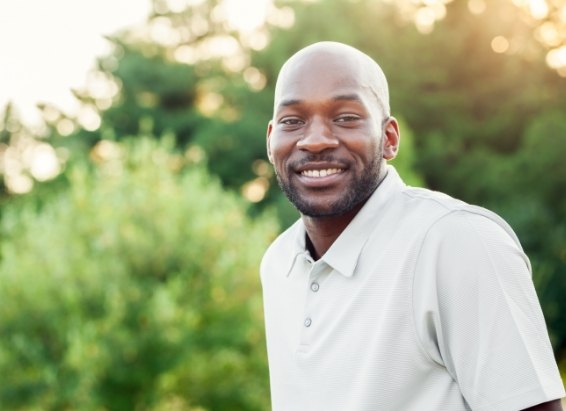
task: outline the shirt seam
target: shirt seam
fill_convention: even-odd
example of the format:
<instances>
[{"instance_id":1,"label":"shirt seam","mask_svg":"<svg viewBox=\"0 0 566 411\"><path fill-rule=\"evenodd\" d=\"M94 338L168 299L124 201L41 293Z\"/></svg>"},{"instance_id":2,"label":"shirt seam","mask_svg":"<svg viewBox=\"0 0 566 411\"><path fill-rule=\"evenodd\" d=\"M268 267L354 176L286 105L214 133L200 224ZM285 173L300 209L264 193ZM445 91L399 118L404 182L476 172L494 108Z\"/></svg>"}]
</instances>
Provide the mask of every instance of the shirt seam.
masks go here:
<instances>
[{"instance_id":1,"label":"shirt seam","mask_svg":"<svg viewBox=\"0 0 566 411\"><path fill-rule=\"evenodd\" d=\"M470 386L462 386L460 381L456 380L455 376L452 375L446 366L439 363L433 359L429 352L425 347L420 334L419 333L416 321L414 284L416 280L416 272L423 253L423 249L426 241L431 231L440 221L457 213L461 213L464 222L480 240L483 248L486 248L485 243L474 225L469 219L471 215L477 216L481 218L485 218L499 226L498 222L492 218L474 210L469 210L461 208L451 210L435 219L430 225L423 236L415 262L411 284L411 305L412 323L418 345L421 352L423 352L428 361L437 366L446 369L447 371L457 383L463 396L462 388L468 389ZM530 390L522 391L494 404L489 404L480 408L480 410L488 410L493 406L507 402L518 396L523 395L535 390L547 387L548 385L540 385ZM482 394L471 388L474 395L484 398ZM494 266L492 258L487 252L490 264ZM514 240L505 229L501 227L506 235L510 236L512 240ZM497 281L501 281L498 276ZM552 384L550 387L554 387Z\"/></svg>"},{"instance_id":2,"label":"shirt seam","mask_svg":"<svg viewBox=\"0 0 566 411\"><path fill-rule=\"evenodd\" d=\"M427 200L435 203L440 206L444 209L450 212L455 211L463 210L462 205L469 205L465 203L460 204L462 201L444 194L446 197L442 200L449 199L456 203L451 206L447 205L445 201L442 201L434 196L421 194L422 193L415 192L408 187L404 187L406 188L402 192L409 197L416 199ZM444 193L436 192L442 194Z\"/></svg>"},{"instance_id":3,"label":"shirt seam","mask_svg":"<svg viewBox=\"0 0 566 411\"><path fill-rule=\"evenodd\" d=\"M416 322L415 305L414 298L415 300L415 295L414 291L417 271L422 254L426 239L427 239L433 227L445 218L460 210L458 209L454 210L444 207L447 212L438 217L430 224L422 238L412 272L411 287L410 294L411 292L411 308L412 326L416 341L420 351L430 363L439 368L445 369L447 370L446 366L435 361L425 347L418 330L418 327Z\"/></svg>"},{"instance_id":4,"label":"shirt seam","mask_svg":"<svg viewBox=\"0 0 566 411\"><path fill-rule=\"evenodd\" d=\"M426 348L419 334L416 322L415 307L414 301L415 297L414 290L414 284L416 280L416 273L425 243L426 240L429 235L431 230L442 220L457 213L462 213L465 218L466 216L466 222L469 226L470 224L467 217L471 214L486 218L499 226L499 223L492 218L474 210L467 209L463 207L448 207L443 203L434 198L428 197L421 197L421 198L430 200L442 206L445 212L433 221L430 224L422 238L421 242L412 273L411 288L411 305L412 327L419 348L428 360L439 367L447 369L445 365L441 364L434 360ZM411 197L418 197L411 194L406 192L404 193ZM507 230L503 230L507 233Z\"/></svg>"},{"instance_id":5,"label":"shirt seam","mask_svg":"<svg viewBox=\"0 0 566 411\"><path fill-rule=\"evenodd\" d=\"M476 226L470 221L470 217L468 213L463 213L464 220L466 224L476 237L481 245L486 255L490 265L493 273L499 273L497 266L494 262L493 257L487 248L485 241L482 235L478 231ZM470 390L477 396L485 398L483 394L475 390L471 387L466 384L465 388ZM502 284L500 275L495 275L495 278L501 289L505 289ZM496 221L485 216L479 213L474 213L472 210L471 214L477 215L481 217L487 218L499 226ZM523 391L513 396L508 398L513 398L521 394L527 393L531 391L537 389L535 388L531 389L533 390ZM509 235L506 230L504 230L505 234ZM536 337L540 340L540 335ZM539 384L539 388L541 387ZM537 374L538 377L538 371Z\"/></svg>"}]
</instances>

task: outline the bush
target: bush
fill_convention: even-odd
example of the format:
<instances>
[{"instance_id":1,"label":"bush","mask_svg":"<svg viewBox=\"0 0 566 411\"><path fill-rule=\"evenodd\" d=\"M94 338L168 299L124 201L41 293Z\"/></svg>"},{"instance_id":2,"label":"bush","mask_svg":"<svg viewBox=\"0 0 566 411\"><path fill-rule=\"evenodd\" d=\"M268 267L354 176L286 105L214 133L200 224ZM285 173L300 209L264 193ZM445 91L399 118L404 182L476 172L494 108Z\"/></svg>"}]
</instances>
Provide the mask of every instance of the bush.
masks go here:
<instances>
[{"instance_id":1,"label":"bush","mask_svg":"<svg viewBox=\"0 0 566 411\"><path fill-rule=\"evenodd\" d=\"M277 229L272 218L262 217L252 221L245 215L245 203L225 191L199 167L187 165L184 157L168 148L167 144L138 139L135 144L127 142L120 145L104 141L94 151L99 166L76 165L68 171L70 186L38 205L30 201L5 206L1 219L0 309L0 409L50 410L264 410L270 405L258 273L260 256Z\"/></svg>"}]
</instances>

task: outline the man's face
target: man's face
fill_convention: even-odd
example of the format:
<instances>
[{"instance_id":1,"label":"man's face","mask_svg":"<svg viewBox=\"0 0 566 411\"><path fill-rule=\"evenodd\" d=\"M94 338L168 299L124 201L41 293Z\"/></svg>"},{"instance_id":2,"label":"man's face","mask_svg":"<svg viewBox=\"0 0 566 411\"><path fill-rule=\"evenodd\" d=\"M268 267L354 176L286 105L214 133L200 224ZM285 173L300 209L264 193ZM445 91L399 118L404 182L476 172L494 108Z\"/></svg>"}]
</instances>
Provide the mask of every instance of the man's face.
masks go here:
<instances>
[{"instance_id":1,"label":"man's face","mask_svg":"<svg viewBox=\"0 0 566 411\"><path fill-rule=\"evenodd\" d=\"M274 166L279 184L289 199L303 215L314 217L335 216L342 215L363 204L379 184L384 167L383 138L384 116L375 96L363 73L352 61L337 59L335 55L321 55L304 59L288 69L279 80L273 119L268 126L268 154Z\"/></svg>"}]
</instances>

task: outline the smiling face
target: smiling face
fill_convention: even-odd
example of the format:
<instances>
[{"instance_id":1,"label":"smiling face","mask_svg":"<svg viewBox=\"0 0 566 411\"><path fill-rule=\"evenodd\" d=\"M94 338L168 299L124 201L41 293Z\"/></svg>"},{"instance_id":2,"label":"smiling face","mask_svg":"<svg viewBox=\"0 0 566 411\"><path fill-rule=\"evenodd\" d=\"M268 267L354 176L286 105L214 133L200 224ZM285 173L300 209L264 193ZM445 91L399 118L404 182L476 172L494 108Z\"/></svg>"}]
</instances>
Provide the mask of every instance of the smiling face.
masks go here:
<instances>
[{"instance_id":1,"label":"smiling face","mask_svg":"<svg viewBox=\"0 0 566 411\"><path fill-rule=\"evenodd\" d=\"M268 155L274 166L279 184L289 199L303 215L313 217L340 216L352 211L357 212L376 188L382 179L385 165L384 160L393 158L397 152L398 130L396 121L388 116L387 91L380 82L381 71L373 61L360 52L347 46L334 43L319 43L300 52L291 58L282 69L277 83L274 112L274 116L268 127Z\"/></svg>"}]
</instances>

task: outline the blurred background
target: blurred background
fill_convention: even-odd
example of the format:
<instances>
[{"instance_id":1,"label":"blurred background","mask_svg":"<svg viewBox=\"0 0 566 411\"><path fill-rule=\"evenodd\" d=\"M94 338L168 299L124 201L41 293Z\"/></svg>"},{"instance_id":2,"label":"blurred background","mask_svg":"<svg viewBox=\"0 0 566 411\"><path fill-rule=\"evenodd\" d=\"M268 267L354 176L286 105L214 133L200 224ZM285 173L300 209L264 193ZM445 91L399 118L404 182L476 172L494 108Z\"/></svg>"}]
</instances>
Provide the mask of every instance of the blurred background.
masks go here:
<instances>
[{"instance_id":1,"label":"blurred background","mask_svg":"<svg viewBox=\"0 0 566 411\"><path fill-rule=\"evenodd\" d=\"M389 78L393 113L402 126L401 154L393 163L409 184L429 187L496 211L515 228L533 265L533 276L562 374L566 375L566 4L565 0L170 0L77 2L24 0L0 5L0 255L0 410L141 410L146 411L269 410L269 392L258 269L262 253L273 238L299 216L279 191L265 153L265 129L271 115L274 83L281 64L298 49L314 41L335 40L352 44L378 60Z\"/></svg>"}]
</instances>

